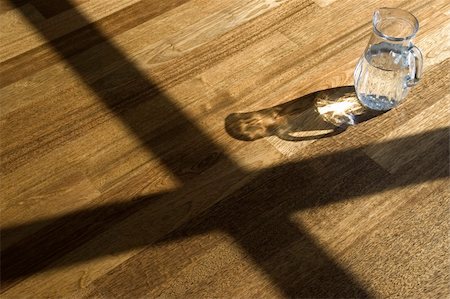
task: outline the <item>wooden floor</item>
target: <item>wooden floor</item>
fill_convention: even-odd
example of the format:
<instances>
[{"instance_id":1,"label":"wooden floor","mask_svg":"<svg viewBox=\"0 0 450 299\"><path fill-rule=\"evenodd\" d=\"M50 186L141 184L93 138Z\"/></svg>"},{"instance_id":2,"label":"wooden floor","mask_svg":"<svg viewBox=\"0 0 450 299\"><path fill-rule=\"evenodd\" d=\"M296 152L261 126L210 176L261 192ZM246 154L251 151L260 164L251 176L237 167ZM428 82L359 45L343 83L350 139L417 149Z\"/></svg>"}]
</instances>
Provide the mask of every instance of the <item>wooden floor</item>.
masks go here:
<instances>
[{"instance_id":1,"label":"wooden floor","mask_svg":"<svg viewBox=\"0 0 450 299\"><path fill-rule=\"evenodd\" d=\"M3 0L0 5L1 229L1 260L2 298L137 298L288 297L307 298L350 297L446 298L450 297L449 198L450 7L449 0L436 1L272 0L29 0ZM317 138L327 128L303 119L314 119L301 108L312 103L311 92L353 84L353 69L371 34L371 13L379 6L401 7L418 16L421 26L415 42L425 56L424 78L400 107L340 132L333 132Z\"/></svg>"}]
</instances>

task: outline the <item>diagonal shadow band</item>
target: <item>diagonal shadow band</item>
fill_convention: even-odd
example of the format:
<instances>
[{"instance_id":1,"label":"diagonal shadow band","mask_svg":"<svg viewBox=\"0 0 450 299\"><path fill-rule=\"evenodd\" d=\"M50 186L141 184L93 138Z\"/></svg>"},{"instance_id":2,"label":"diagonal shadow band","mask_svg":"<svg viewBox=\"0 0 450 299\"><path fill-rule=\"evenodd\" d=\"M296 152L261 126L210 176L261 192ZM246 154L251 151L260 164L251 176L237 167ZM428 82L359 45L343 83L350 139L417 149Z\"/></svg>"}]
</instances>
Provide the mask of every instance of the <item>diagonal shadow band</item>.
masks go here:
<instances>
[{"instance_id":1,"label":"diagonal shadow band","mask_svg":"<svg viewBox=\"0 0 450 299\"><path fill-rule=\"evenodd\" d=\"M409 172L407 177L400 177L394 180L374 162L368 162L363 153L364 148L356 148L294 163L285 164L260 171L252 181L217 204L205 215L197 218L187 229L182 229L157 242L157 236L153 230L154 223L151 219L151 214L141 214L137 222L128 227L129 235L121 242L108 241L112 246L94 249L82 255L77 255L69 259L59 260L65 255L107 230L114 230L113 225L120 226L121 221L161 199L176 198L182 190L175 190L171 193L150 195L134 201L106 205L57 217L5 228L1 232L3 239L36 227L45 227L36 233L2 252L2 281L6 286L35 273L51 268L58 268L108 255L112 255L132 249L165 243L180 238L186 238L214 230L223 230L236 238L237 243L249 252L251 258L271 276L276 284L290 296L299 292L294 286L304 285L300 290L321 290L329 296L332 289L349 294L356 290L360 296L362 289L330 259L321 254L322 250L318 247L313 247L314 242L305 232L293 227L286 222L294 212L364 195L376 194L380 192L448 177L446 167L437 168L432 165L445 165L442 160L442 152L438 151L421 158L421 167ZM400 148L419 141L434 144L436 149L445 149L445 142L447 138L447 128L371 145L372 150L377 151L387 148ZM283 246L287 246L299 238L307 242L300 247L307 247L309 252L315 252L315 258L303 260L303 255L294 255L283 258L283 267L277 273L272 266L267 265L267 253L273 251L282 251ZM295 265L300 269L307 269L308 276L291 268ZM277 236L288 236L294 234L294 239L276 240ZM330 285L330 289L318 288L318 284L325 282ZM252 231L258 223L266 223L259 227L259 234ZM111 238L121 238L120 233L110 233ZM269 243L261 244L262 240L267 240L271 235L273 239ZM317 275L322 277L319 282L311 278ZM338 281L346 290L336 289L339 285ZM353 169L353 164L359 164L361 168ZM167 221L166 226L171 227L171 222ZM294 278L288 273L296 273ZM288 276L295 281L289 282ZM321 266L321 271L314 273ZM337 280L332 277L342 277Z\"/></svg>"},{"instance_id":2,"label":"diagonal shadow band","mask_svg":"<svg viewBox=\"0 0 450 299\"><path fill-rule=\"evenodd\" d=\"M369 291L361 288L357 276L351 275L347 265L339 265L335 256L329 257L335 248L326 248L310 235L300 222L292 223L293 217L299 212L316 208L343 201L359 200L384 205L386 201L399 200L395 196L396 190L409 186L411 190L421 189L420 195L409 195L405 205L409 205L413 201L428 200L436 190L423 183L438 180L449 179L449 169L448 127L424 133L370 145L366 148L359 148L293 163L285 164L261 171L257 178L226 199L220 202L193 223L157 243L166 244L198 234L206 234L205 228L220 229L232 236L243 250L252 254L247 257L260 267L263 273L268 273L272 279L286 297L295 298L362 298L371 296ZM371 152L386 152L404 162L392 175L366 156L367 150ZM140 266L143 254L134 262L126 263L130 269L145 268L145 264ZM332 233L328 235L323 231L319 236L332 243L340 237ZM419 154L407 149L420 148L424 145L430 145L429 149ZM123 281L126 277L118 271L117 275L108 281ZM380 260L389 259L380 253ZM323 223L334 222L329 219L323 219ZM360 243L365 243L365 237L361 237ZM147 257L147 262L152 256L150 252ZM357 204L358 209L365 204ZM360 236L361 232L353 232ZM329 215L334 214L328 209Z\"/></svg>"},{"instance_id":3,"label":"diagonal shadow band","mask_svg":"<svg viewBox=\"0 0 450 299\"><path fill-rule=\"evenodd\" d=\"M339 296L356 294L368 295L350 274L338 265L305 233L291 227L287 216L295 210L345 199L362 194L371 194L384 190L441 178L447 176L445 171L422 171L405 179L377 185L371 176L361 175L363 190L346 189L351 182L343 185L337 182L342 179L334 165L344 165L350 172L354 155L359 156L360 150L337 154L265 170L254 174L246 173L224 154L222 149L207 136L179 109L118 49L104 35L67 1L63 1L65 6L74 10L77 22L85 25L77 31L57 39L52 39L52 27L43 27L29 19L53 48L94 92L111 111L104 118L116 116L121 119L142 142L184 185L182 189L187 188L199 173L206 171L218 162L204 163L205 159L218 153L228 173L239 179L251 175L255 176L254 180L215 206L211 213L199 218L199 224L181 230L168 237L164 241L192 235L199 231L208 231L214 228L222 229L235 237L237 242L284 293L291 297L297 296L310 286L320 287L324 294ZM156 236L145 213L147 207L155 202L180 196L180 189L169 193L152 195L128 203L107 205L58 217L7 228L2 231L2 238L20 231L41 227L36 234L2 250L2 292L33 274L110 254L150 245L162 236ZM2 170L25 162L24 157L40 154L42 144L54 144L62 136L71 136L72 132L83 132L84 128L81 121L34 141L24 144L20 150L6 152L7 160L2 160ZM116 228L120 223L134 217L140 229L130 230L127 237L111 243L110 247L94 248L86 255L75 254L69 259L63 259L82 245L104 232L112 231L108 235L117 240ZM287 246L298 241L301 252L310 252L306 259L296 254L275 255L272 259L283 267L270 267L267 252L280 252ZM256 217L264 217L269 212L273 220L261 230L249 233L257 222ZM435 140L445 140L446 130L438 130L417 137ZM94 53L89 61L85 61L78 54L97 45L102 45L100 52ZM362 171L374 170L380 180L387 175L374 164L367 165ZM334 170L328 173L317 174L318 165L328 165ZM284 229L286 238L277 240L278 231L273 231L273 227ZM91 75L100 69L106 69L101 79L93 79ZM291 181L292 188L286 188L286 183L280 183L287 178L303 179ZM163 223L167 232L174 228L169 223ZM318 294L317 287L307 292L311 295ZM110 71L107 66L114 63L118 67ZM315 181L321 182L317 188L310 188ZM168 119L171 124L170 129L164 126ZM210 197L210 205L219 199ZM76 45L76 51L66 45ZM89 41L83 40L84 36L90 36ZM186 153L186 145L190 146L190 151ZM308 193L298 193L306 188ZM196 169L192 173L185 169ZM212 190L218 186L207 186ZM27 19L26 11L21 11ZM17 4L19 11L23 8Z\"/></svg>"},{"instance_id":4,"label":"diagonal shadow band","mask_svg":"<svg viewBox=\"0 0 450 299\"><path fill-rule=\"evenodd\" d=\"M83 24L80 29L58 38L54 38L54 27L40 25L24 11L22 13L35 27L53 49L79 77L101 100L109 109L109 115L100 115L96 116L102 122L111 117L120 118L142 142L182 183L192 178L185 169L195 168L210 156L224 153L223 149L212 140L177 107L164 93L159 87L149 80L147 75L141 71L114 45L88 19L75 9L68 0L54 2L60 6L64 2L64 7L71 7L73 12L72 21L77 24ZM40 136L39 141L35 140L23 144L20 149L15 148L3 154L8 158L2 160L2 170L8 171L13 163L15 167L31 155L39 155L41 146L47 144L53 144L57 139L67 140L69 136L82 132L87 127L98 124L79 121L56 129L50 134ZM240 171L237 165L225 155L221 155L221 159L228 166L230 171ZM76 55L96 46L96 51L91 51L90 56ZM92 75L96 73L102 73L100 78ZM20 11L24 6L16 6ZM189 151L184 147L189 143ZM9 1L14 5L17 1ZM170 122L170 127L164 125Z\"/></svg>"}]
</instances>

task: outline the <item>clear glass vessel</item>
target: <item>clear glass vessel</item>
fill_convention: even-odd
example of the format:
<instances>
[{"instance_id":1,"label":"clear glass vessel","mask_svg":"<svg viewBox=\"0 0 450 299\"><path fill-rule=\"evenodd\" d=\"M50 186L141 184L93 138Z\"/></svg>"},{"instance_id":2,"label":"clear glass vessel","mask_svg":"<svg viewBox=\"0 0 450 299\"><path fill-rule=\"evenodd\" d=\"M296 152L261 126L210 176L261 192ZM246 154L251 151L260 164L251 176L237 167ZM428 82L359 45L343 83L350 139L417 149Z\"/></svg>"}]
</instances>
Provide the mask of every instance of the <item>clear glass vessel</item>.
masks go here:
<instances>
[{"instance_id":1,"label":"clear glass vessel","mask_svg":"<svg viewBox=\"0 0 450 299\"><path fill-rule=\"evenodd\" d=\"M398 105L406 96L410 87L416 84L420 79L422 75L422 70L423 60L421 52L412 42L419 28L419 23L415 16L408 12L400 9L386 8L381 8L374 12L373 19L373 31L368 44L354 71L354 82L357 96L362 105L373 110L388 110Z\"/></svg>"}]
</instances>

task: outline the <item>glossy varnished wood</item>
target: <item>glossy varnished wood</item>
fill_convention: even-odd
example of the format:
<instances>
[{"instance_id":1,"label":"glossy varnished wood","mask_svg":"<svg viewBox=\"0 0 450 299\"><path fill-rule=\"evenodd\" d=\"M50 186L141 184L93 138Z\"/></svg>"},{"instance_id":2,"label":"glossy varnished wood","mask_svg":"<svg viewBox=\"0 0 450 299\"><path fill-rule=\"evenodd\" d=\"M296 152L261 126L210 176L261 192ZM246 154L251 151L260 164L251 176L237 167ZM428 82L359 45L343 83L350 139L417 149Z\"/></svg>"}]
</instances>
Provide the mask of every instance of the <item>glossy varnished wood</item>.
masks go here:
<instances>
[{"instance_id":1,"label":"glossy varnished wood","mask_svg":"<svg viewBox=\"0 0 450 299\"><path fill-rule=\"evenodd\" d=\"M296 1L252 0L248 1L154 0L69 1L11 0L0 4L1 236L2 297L9 298L88 297L107 298L170 297L390 297L441 298L450 296L449 279L448 111L450 96L450 7L447 1L370 1L300 0ZM423 79L400 107L344 130L336 130L316 117L313 105L316 95L351 90L353 66L364 48L371 30L371 12L379 6L399 7L413 12L422 24L415 43L423 50L425 65Z\"/></svg>"}]
</instances>

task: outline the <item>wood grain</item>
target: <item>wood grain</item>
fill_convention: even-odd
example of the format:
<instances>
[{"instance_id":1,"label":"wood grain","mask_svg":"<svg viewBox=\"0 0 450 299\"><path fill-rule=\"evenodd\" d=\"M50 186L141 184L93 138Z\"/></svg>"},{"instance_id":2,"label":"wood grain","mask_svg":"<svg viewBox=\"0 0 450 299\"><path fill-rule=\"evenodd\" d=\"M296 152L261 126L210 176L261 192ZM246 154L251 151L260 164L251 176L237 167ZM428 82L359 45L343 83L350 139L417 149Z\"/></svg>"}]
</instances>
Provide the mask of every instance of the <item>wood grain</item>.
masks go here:
<instances>
[{"instance_id":1,"label":"wood grain","mask_svg":"<svg viewBox=\"0 0 450 299\"><path fill-rule=\"evenodd\" d=\"M222 1L188 0L67 1L9 0L0 4L0 53L1 215L1 293L4 298L88 297L93 298L168 297L289 297L302 298L363 297L442 298L450 296L448 168L449 164L450 8L448 1L342 1L316 0L280 1L276 0ZM327 138L291 139L285 136L305 136L331 127L318 125L311 92L353 84L353 67L368 41L373 10L381 6L401 7L417 15L421 25L416 41L425 57L424 77L399 107ZM265 132L246 139L230 133L227 120L236 122L238 115Z\"/></svg>"}]
</instances>

